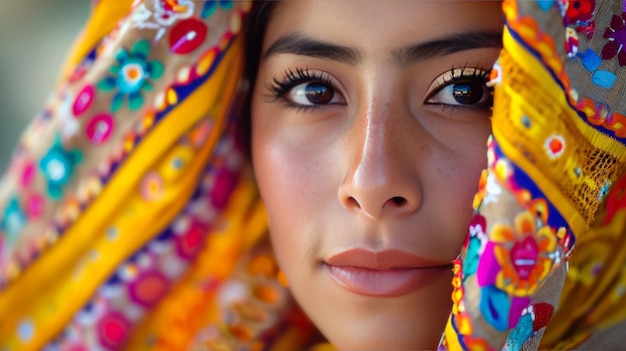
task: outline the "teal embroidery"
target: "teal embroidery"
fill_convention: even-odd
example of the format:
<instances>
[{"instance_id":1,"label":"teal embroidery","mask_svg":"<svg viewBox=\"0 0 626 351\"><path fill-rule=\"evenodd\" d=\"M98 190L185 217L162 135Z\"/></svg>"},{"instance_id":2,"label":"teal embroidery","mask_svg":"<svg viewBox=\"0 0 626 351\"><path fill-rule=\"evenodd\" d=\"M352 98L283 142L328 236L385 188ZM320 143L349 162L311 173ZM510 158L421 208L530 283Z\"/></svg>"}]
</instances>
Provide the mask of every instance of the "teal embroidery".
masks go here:
<instances>
[{"instance_id":1,"label":"teal embroidery","mask_svg":"<svg viewBox=\"0 0 626 351\"><path fill-rule=\"evenodd\" d=\"M46 154L40 161L39 166L43 173L48 183L48 194L55 199L59 199L62 195L63 187L67 185L75 167L82 159L82 155L79 150L76 149L67 151L63 148L59 136L57 140Z\"/></svg>"},{"instance_id":2,"label":"teal embroidery","mask_svg":"<svg viewBox=\"0 0 626 351\"><path fill-rule=\"evenodd\" d=\"M123 48L118 51L116 55L116 60L118 64L110 67L109 71L112 75L106 77L97 84L98 88L103 91L112 91L118 89L113 97L111 105L111 111L116 112L122 107L126 98L128 98L128 106L130 110L137 110L143 105L144 101L142 91L151 91L153 87L149 80L157 80L164 74L164 67L162 63L157 60L148 60L150 45L147 40L143 39L135 43L130 52Z\"/></svg>"}]
</instances>

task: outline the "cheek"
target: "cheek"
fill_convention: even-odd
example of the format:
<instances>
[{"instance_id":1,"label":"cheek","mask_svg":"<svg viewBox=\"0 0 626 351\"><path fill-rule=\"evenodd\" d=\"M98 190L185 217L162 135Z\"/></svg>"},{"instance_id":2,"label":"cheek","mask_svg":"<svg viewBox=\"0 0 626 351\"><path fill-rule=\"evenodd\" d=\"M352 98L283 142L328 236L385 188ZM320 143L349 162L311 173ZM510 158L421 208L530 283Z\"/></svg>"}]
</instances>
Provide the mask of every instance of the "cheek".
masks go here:
<instances>
[{"instance_id":1,"label":"cheek","mask_svg":"<svg viewBox=\"0 0 626 351\"><path fill-rule=\"evenodd\" d=\"M488 128L470 136L466 134L464 139L449 139L451 140L464 140L453 148L454 150L446 149L431 150L433 155L430 159L428 175L424 175L423 185L425 190L425 201L430 202L431 218L437 218L436 229L446 240L438 244L445 248L445 257L454 257L458 254L467 233L467 229L473 214L472 204L474 196L477 192L481 172L487 165L486 153L487 149L486 143L489 132Z\"/></svg>"},{"instance_id":2,"label":"cheek","mask_svg":"<svg viewBox=\"0 0 626 351\"><path fill-rule=\"evenodd\" d=\"M270 232L275 252L281 267L295 267L302 266L302 257L316 245L314 236L304 234L321 230L322 223L314 220L321 212L328 199L327 193L330 187L327 174L324 166L327 162L322 154L299 144L297 140L293 140L293 133L289 128L267 116L277 116L273 109L260 107L253 111L252 148L253 167L260 193L267 210L270 226Z\"/></svg>"}]
</instances>

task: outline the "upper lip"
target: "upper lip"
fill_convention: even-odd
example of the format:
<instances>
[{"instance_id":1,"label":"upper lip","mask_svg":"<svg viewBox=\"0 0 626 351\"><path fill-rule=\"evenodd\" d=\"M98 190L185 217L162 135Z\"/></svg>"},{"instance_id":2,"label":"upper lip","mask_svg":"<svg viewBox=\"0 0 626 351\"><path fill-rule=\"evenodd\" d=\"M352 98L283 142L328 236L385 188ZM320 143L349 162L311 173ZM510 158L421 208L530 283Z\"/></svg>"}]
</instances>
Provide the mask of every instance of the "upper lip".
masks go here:
<instances>
[{"instance_id":1,"label":"upper lip","mask_svg":"<svg viewBox=\"0 0 626 351\"><path fill-rule=\"evenodd\" d=\"M325 261L326 264L333 266L349 266L377 270L409 268L432 268L445 266L449 266L451 263L443 263L434 261L427 258L421 257L406 251L395 249L389 249L376 252L361 248L357 248L341 252L332 256Z\"/></svg>"}]
</instances>

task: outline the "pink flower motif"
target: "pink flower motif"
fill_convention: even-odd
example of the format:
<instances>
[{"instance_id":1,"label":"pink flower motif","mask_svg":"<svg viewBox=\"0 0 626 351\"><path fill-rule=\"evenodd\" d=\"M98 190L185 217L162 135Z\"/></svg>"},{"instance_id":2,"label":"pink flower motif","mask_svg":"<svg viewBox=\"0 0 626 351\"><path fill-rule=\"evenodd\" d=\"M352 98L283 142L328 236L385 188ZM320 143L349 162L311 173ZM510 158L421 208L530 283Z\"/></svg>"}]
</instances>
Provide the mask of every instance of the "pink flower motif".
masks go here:
<instances>
[{"instance_id":1,"label":"pink flower motif","mask_svg":"<svg viewBox=\"0 0 626 351\"><path fill-rule=\"evenodd\" d=\"M26 210L29 217L35 219L40 217L44 210L45 200L43 196L39 194L31 194L27 200L27 206Z\"/></svg>"},{"instance_id":2,"label":"pink flower motif","mask_svg":"<svg viewBox=\"0 0 626 351\"><path fill-rule=\"evenodd\" d=\"M161 272L154 270L142 272L137 279L128 286L129 295L134 302L144 307L148 308L153 306L161 300L166 294L171 285L169 281Z\"/></svg>"},{"instance_id":3,"label":"pink flower motif","mask_svg":"<svg viewBox=\"0 0 626 351\"><path fill-rule=\"evenodd\" d=\"M109 349L120 349L124 343L128 338L132 325L121 312L111 311L100 319L97 323L97 327L100 344Z\"/></svg>"},{"instance_id":4,"label":"pink flower motif","mask_svg":"<svg viewBox=\"0 0 626 351\"><path fill-rule=\"evenodd\" d=\"M24 165L22 173L21 182L22 187L26 188L30 186L34 180L36 175L36 168L34 164L35 163L29 162Z\"/></svg>"},{"instance_id":5,"label":"pink flower motif","mask_svg":"<svg viewBox=\"0 0 626 351\"><path fill-rule=\"evenodd\" d=\"M602 58L606 60L617 56L620 66L626 66L626 51L623 50L626 45L626 11L621 16L615 15L612 17L610 26L606 30L603 37L609 40L608 41L603 48L602 53Z\"/></svg>"},{"instance_id":6,"label":"pink flower motif","mask_svg":"<svg viewBox=\"0 0 626 351\"><path fill-rule=\"evenodd\" d=\"M95 90L93 85L86 85L78 94L72 106L72 112L75 117L79 117L81 115L86 111L87 111L92 104L94 100L95 96Z\"/></svg>"}]
</instances>

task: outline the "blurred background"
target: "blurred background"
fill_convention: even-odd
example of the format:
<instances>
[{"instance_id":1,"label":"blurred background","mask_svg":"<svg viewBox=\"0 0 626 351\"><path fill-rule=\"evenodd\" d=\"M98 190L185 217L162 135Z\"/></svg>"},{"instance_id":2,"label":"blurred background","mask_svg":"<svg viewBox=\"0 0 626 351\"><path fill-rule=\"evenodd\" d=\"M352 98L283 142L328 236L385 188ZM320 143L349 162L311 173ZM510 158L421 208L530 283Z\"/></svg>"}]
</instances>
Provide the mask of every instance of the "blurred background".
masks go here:
<instances>
[{"instance_id":1,"label":"blurred background","mask_svg":"<svg viewBox=\"0 0 626 351\"><path fill-rule=\"evenodd\" d=\"M91 0L0 0L0 175L4 172L13 148L26 125L40 110L55 85L66 55L89 15Z\"/></svg>"}]
</instances>

